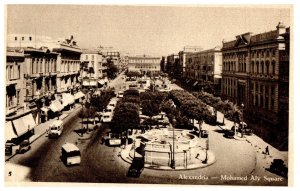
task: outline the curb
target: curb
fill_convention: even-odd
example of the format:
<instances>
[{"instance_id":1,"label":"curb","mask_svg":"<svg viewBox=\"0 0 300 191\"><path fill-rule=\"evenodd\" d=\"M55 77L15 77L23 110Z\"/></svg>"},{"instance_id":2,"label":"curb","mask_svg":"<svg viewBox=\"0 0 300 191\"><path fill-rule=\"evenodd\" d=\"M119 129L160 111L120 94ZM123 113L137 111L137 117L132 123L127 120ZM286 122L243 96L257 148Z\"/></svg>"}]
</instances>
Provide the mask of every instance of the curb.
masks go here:
<instances>
[{"instance_id":1,"label":"curb","mask_svg":"<svg viewBox=\"0 0 300 191\"><path fill-rule=\"evenodd\" d=\"M206 164L201 163L197 165L197 164L188 165L187 168L181 167L175 168L177 169L172 169L172 168L168 166L164 166L154 165L145 164L144 167L145 168L153 170L157 170L174 171L192 170L195 169L204 168L209 166L213 164L217 161L214 154L210 151L207 152L213 156L213 160L210 163ZM131 146L126 146L129 148L126 148L120 151L120 153L121 159L129 164L131 164L131 160L132 162L129 152L126 150L130 150ZM128 153L128 157L127 154L125 157L125 153L127 153Z\"/></svg>"}]
</instances>

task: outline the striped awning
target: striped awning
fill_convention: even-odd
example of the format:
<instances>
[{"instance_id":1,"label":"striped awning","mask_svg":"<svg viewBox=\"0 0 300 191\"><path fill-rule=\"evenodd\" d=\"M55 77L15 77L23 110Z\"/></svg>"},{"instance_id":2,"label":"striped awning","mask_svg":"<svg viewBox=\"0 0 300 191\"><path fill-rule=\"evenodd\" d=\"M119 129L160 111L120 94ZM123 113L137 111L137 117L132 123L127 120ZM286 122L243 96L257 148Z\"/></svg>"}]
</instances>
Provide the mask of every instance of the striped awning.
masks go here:
<instances>
[{"instance_id":1,"label":"striped awning","mask_svg":"<svg viewBox=\"0 0 300 191\"><path fill-rule=\"evenodd\" d=\"M5 140L7 141L11 140L18 137L17 136L17 135L14 129L13 128L12 122L10 121L8 122L6 122L5 125Z\"/></svg>"},{"instance_id":2,"label":"striped awning","mask_svg":"<svg viewBox=\"0 0 300 191\"><path fill-rule=\"evenodd\" d=\"M76 100L81 98L85 96L85 94L80 91L76 93L75 92L74 99Z\"/></svg>"}]
</instances>

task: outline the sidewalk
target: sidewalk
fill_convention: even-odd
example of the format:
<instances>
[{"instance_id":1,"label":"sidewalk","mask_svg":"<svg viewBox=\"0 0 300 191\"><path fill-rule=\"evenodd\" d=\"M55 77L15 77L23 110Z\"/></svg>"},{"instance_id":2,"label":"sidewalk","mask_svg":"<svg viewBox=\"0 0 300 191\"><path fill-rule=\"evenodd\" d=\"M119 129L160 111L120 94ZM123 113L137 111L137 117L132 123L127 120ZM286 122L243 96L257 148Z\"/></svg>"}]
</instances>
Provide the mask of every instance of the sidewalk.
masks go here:
<instances>
[{"instance_id":1,"label":"sidewalk","mask_svg":"<svg viewBox=\"0 0 300 191\"><path fill-rule=\"evenodd\" d=\"M249 143L251 144L251 145L257 153L258 154L263 154L264 151L267 146L269 147L270 155L265 156L263 156L269 160L264 160L264 163L266 163L264 166L268 167L273 160L274 159L281 159L286 163L284 164L288 164L288 152L286 151L280 151L272 146L256 135L254 134L253 134L250 136L244 135L244 138L240 138L240 136L235 136L233 137L237 140L245 140ZM225 125L223 126L218 125L220 126L218 127L224 130L231 129L231 128L234 124L235 123L225 118L224 123L225 121ZM218 113L220 113L219 110Z\"/></svg>"}]
</instances>

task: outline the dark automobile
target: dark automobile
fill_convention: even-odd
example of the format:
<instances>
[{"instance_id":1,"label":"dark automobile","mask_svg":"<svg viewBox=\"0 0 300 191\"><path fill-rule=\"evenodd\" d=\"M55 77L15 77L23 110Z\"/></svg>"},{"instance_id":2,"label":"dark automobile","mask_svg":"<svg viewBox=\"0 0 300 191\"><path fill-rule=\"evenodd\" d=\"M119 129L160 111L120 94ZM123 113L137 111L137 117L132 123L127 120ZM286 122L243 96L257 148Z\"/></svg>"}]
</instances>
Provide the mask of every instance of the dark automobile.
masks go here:
<instances>
[{"instance_id":1,"label":"dark automobile","mask_svg":"<svg viewBox=\"0 0 300 191\"><path fill-rule=\"evenodd\" d=\"M19 147L20 148L16 150L16 153L19 154L23 154L31 149L30 143L29 140L24 140L24 141L20 143Z\"/></svg>"},{"instance_id":2,"label":"dark automobile","mask_svg":"<svg viewBox=\"0 0 300 191\"><path fill-rule=\"evenodd\" d=\"M276 174L284 177L287 178L288 174L288 169L286 165L285 165L283 160L281 159L274 159L270 166L270 172L272 172Z\"/></svg>"},{"instance_id":3,"label":"dark automobile","mask_svg":"<svg viewBox=\"0 0 300 191\"><path fill-rule=\"evenodd\" d=\"M233 138L235 134L234 130L226 130L225 132L225 136L228 138Z\"/></svg>"},{"instance_id":4,"label":"dark automobile","mask_svg":"<svg viewBox=\"0 0 300 191\"><path fill-rule=\"evenodd\" d=\"M141 157L136 158L138 157L134 158L128 171L128 175L126 176L131 177L133 177L138 178L143 170L144 168L144 159L145 158Z\"/></svg>"},{"instance_id":5,"label":"dark automobile","mask_svg":"<svg viewBox=\"0 0 300 191\"><path fill-rule=\"evenodd\" d=\"M12 147L15 145L13 143L7 142L5 145L5 155L8 156L12 155Z\"/></svg>"},{"instance_id":6,"label":"dark automobile","mask_svg":"<svg viewBox=\"0 0 300 191\"><path fill-rule=\"evenodd\" d=\"M249 136L253 134L253 129L247 127L245 128L241 129L243 128L238 128L238 132L243 133L245 135L249 135Z\"/></svg>"},{"instance_id":7,"label":"dark automobile","mask_svg":"<svg viewBox=\"0 0 300 191\"><path fill-rule=\"evenodd\" d=\"M203 138L207 138L208 136L208 132L206 130L202 130L201 137Z\"/></svg>"}]
</instances>

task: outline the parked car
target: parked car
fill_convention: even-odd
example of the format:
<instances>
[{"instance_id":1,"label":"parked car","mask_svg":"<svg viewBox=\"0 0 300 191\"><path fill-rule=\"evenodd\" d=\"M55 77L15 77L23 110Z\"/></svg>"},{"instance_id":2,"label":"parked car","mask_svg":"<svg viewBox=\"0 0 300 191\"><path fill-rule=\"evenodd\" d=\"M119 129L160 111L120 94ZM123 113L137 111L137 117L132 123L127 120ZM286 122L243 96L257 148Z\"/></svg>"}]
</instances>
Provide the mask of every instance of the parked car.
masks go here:
<instances>
[{"instance_id":1,"label":"parked car","mask_svg":"<svg viewBox=\"0 0 300 191\"><path fill-rule=\"evenodd\" d=\"M20 143L19 147L16 151L17 154L23 154L31 149L30 143L29 140L24 140L24 141Z\"/></svg>"},{"instance_id":2,"label":"parked car","mask_svg":"<svg viewBox=\"0 0 300 191\"><path fill-rule=\"evenodd\" d=\"M226 130L225 132L225 136L228 138L233 138L235 134L236 133L232 130Z\"/></svg>"},{"instance_id":3,"label":"parked car","mask_svg":"<svg viewBox=\"0 0 300 191\"><path fill-rule=\"evenodd\" d=\"M5 145L5 155L8 156L12 155L12 148L14 145L14 144L10 142L6 142Z\"/></svg>"},{"instance_id":4,"label":"parked car","mask_svg":"<svg viewBox=\"0 0 300 191\"><path fill-rule=\"evenodd\" d=\"M284 177L287 178L288 174L288 167L285 165L283 160L281 159L274 159L270 166L270 169L268 169L272 172L276 174Z\"/></svg>"},{"instance_id":5,"label":"parked car","mask_svg":"<svg viewBox=\"0 0 300 191\"><path fill-rule=\"evenodd\" d=\"M128 172L127 176L129 177L133 177L138 178L142 172L144 168L144 157L137 157L135 158L134 158L128 171Z\"/></svg>"}]
</instances>

